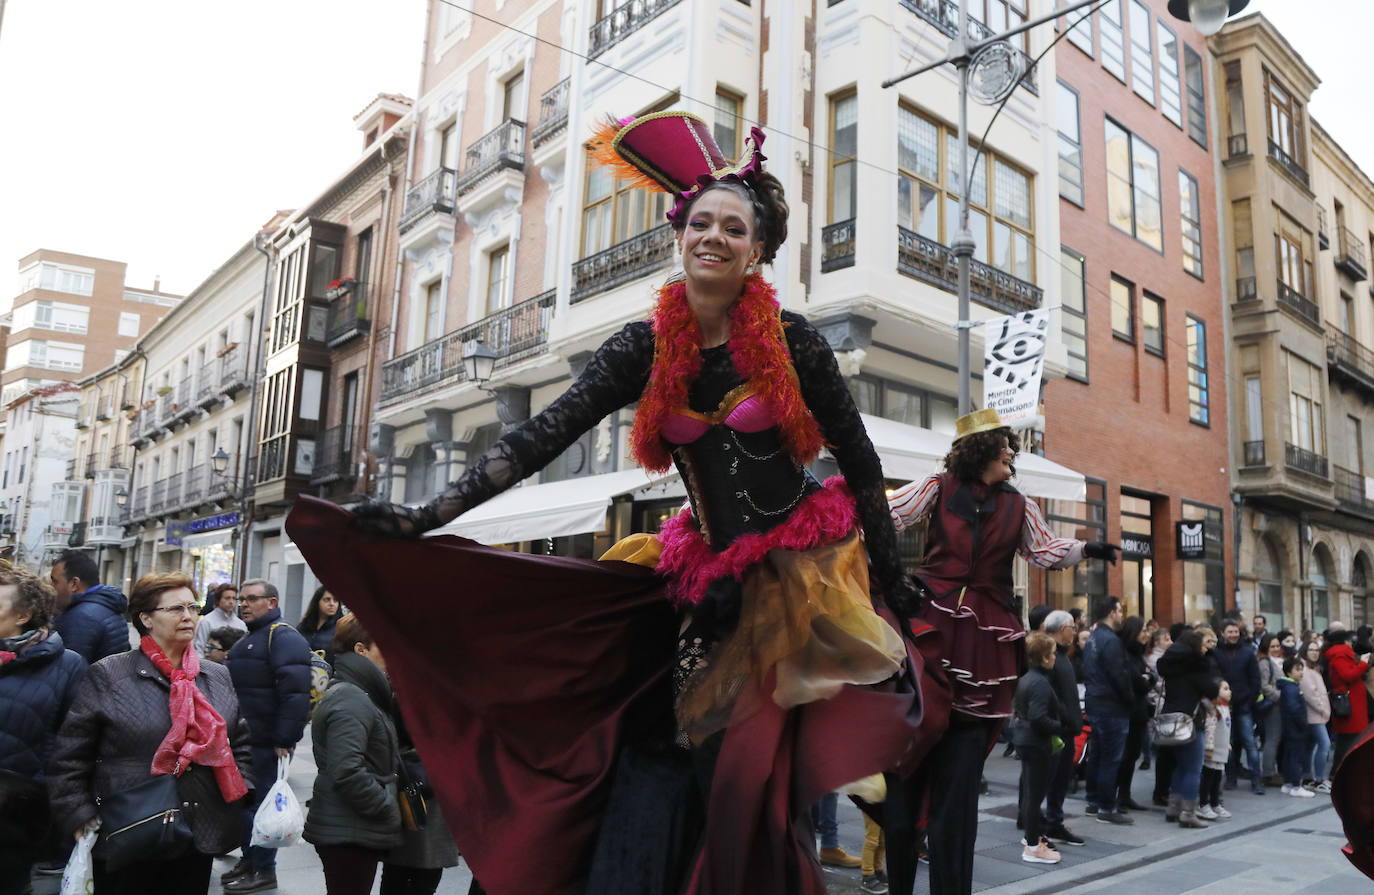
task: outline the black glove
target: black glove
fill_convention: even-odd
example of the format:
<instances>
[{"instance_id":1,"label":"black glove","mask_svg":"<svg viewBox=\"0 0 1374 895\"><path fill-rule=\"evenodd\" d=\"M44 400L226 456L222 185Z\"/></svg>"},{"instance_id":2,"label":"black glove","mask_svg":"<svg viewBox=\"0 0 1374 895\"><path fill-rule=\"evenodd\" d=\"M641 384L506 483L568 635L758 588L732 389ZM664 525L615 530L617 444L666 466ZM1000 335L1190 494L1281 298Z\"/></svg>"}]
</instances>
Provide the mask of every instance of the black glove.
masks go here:
<instances>
[{"instance_id":1,"label":"black glove","mask_svg":"<svg viewBox=\"0 0 1374 895\"><path fill-rule=\"evenodd\" d=\"M882 585L882 595L889 608L904 620L909 621L918 616L929 600L929 595L925 588L911 576L904 574Z\"/></svg>"},{"instance_id":2,"label":"black glove","mask_svg":"<svg viewBox=\"0 0 1374 895\"><path fill-rule=\"evenodd\" d=\"M442 524L434 508L429 504L413 507L370 499L348 508L353 511L352 527L360 531L389 537L404 538L416 537Z\"/></svg>"},{"instance_id":3,"label":"black glove","mask_svg":"<svg viewBox=\"0 0 1374 895\"><path fill-rule=\"evenodd\" d=\"M1091 541L1084 544L1084 555L1089 558L1107 560L1114 566L1117 562L1120 546L1102 541Z\"/></svg>"}]
</instances>

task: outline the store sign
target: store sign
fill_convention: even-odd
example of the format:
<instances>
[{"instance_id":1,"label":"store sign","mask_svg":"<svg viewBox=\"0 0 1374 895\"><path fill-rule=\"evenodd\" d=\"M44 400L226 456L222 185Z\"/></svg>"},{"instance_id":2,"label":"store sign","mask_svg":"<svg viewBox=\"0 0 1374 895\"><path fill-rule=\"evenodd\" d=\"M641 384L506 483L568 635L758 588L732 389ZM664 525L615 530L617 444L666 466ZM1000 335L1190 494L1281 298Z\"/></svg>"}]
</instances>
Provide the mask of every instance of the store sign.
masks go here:
<instances>
[{"instance_id":1,"label":"store sign","mask_svg":"<svg viewBox=\"0 0 1374 895\"><path fill-rule=\"evenodd\" d=\"M164 541L167 547L178 547L182 546L182 541L186 533L186 523L181 521L169 521L166 526L166 532Z\"/></svg>"},{"instance_id":2,"label":"store sign","mask_svg":"<svg viewBox=\"0 0 1374 895\"><path fill-rule=\"evenodd\" d=\"M191 534L236 526L239 522L239 512L232 512L223 514L191 520L188 525L188 530Z\"/></svg>"},{"instance_id":3,"label":"store sign","mask_svg":"<svg viewBox=\"0 0 1374 895\"><path fill-rule=\"evenodd\" d=\"M1206 553L1205 521L1200 520L1195 521L1180 521L1176 523L1176 540L1177 558L1188 560L1204 558Z\"/></svg>"},{"instance_id":4,"label":"store sign","mask_svg":"<svg viewBox=\"0 0 1374 895\"><path fill-rule=\"evenodd\" d=\"M1153 558L1153 540L1151 536L1125 533L1121 539L1121 549L1124 554L1137 558Z\"/></svg>"}]
</instances>

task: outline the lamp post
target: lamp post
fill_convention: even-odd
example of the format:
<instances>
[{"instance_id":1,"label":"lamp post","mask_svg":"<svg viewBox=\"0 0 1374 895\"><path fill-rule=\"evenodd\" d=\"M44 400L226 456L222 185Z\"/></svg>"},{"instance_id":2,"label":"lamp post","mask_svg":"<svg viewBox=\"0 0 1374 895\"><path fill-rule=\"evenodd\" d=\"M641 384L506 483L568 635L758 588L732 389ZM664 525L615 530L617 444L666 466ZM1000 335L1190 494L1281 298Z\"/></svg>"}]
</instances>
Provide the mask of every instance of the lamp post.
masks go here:
<instances>
[{"instance_id":1,"label":"lamp post","mask_svg":"<svg viewBox=\"0 0 1374 895\"><path fill-rule=\"evenodd\" d=\"M949 245L957 261L958 321L955 325L958 344L958 414L962 416L971 410L970 389L971 372L969 331L974 324L969 319L971 259L976 246L969 224L969 190L971 183L968 147L967 118L971 67L980 74L978 99L985 104L995 106L992 122L1019 84L1049 50L1073 28L1066 28L1029 66L1022 66L1019 55L1012 53L1006 39L1089 6L1094 6L1084 18L1106 0L1078 0L1002 32L975 40L969 38L967 0L957 0L959 5L958 26L944 58L883 81L881 87L888 88L914 76L947 64L955 65L959 78L958 110L959 186L957 231ZM1228 15L1239 13L1250 0L1169 0L1168 10L1177 20L1190 21L1204 35L1214 34L1222 27Z\"/></svg>"},{"instance_id":2,"label":"lamp post","mask_svg":"<svg viewBox=\"0 0 1374 895\"><path fill-rule=\"evenodd\" d=\"M219 446L211 457L211 466L213 472L216 476L223 477L226 471L230 458L221 445Z\"/></svg>"},{"instance_id":3,"label":"lamp post","mask_svg":"<svg viewBox=\"0 0 1374 895\"><path fill-rule=\"evenodd\" d=\"M499 359L500 355L485 345L484 340L479 339L471 350L464 355L463 364L466 377L470 382L485 390L485 385L491 378L494 370L495 362Z\"/></svg>"}]
</instances>

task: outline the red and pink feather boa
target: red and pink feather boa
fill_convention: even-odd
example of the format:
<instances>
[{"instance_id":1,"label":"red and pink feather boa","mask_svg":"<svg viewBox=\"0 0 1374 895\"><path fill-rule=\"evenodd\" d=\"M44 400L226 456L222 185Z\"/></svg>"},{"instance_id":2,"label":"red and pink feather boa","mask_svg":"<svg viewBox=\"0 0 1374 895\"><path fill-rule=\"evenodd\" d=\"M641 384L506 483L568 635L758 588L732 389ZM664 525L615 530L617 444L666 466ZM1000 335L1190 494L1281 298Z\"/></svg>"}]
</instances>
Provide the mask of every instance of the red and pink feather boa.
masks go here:
<instances>
[{"instance_id":1,"label":"red and pink feather boa","mask_svg":"<svg viewBox=\"0 0 1374 895\"><path fill-rule=\"evenodd\" d=\"M711 581L729 575L739 581L749 567L759 562L772 549L806 550L843 538L856 524L856 511L853 497L841 475L828 478L822 488L803 499L784 523L767 532L742 535L719 553L713 551L695 524L689 507L665 522L657 533L663 549L655 570L670 579L669 598L678 607L698 605Z\"/></svg>"}]
</instances>

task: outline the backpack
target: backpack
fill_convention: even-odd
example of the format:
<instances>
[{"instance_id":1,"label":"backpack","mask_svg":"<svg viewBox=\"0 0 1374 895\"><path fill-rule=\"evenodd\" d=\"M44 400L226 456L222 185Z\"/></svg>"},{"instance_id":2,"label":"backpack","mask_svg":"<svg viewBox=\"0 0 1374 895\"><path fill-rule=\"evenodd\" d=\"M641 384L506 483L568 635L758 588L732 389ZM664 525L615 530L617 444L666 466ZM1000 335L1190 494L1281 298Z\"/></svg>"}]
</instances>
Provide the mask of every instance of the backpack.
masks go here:
<instances>
[{"instance_id":1,"label":"backpack","mask_svg":"<svg viewBox=\"0 0 1374 895\"><path fill-rule=\"evenodd\" d=\"M310 651L310 680L309 705L307 721L312 720L315 709L323 697L329 684L332 670L322 650ZM272 634L278 626L292 627L287 622L278 622L273 624L269 630L269 642L268 647L270 656Z\"/></svg>"}]
</instances>

